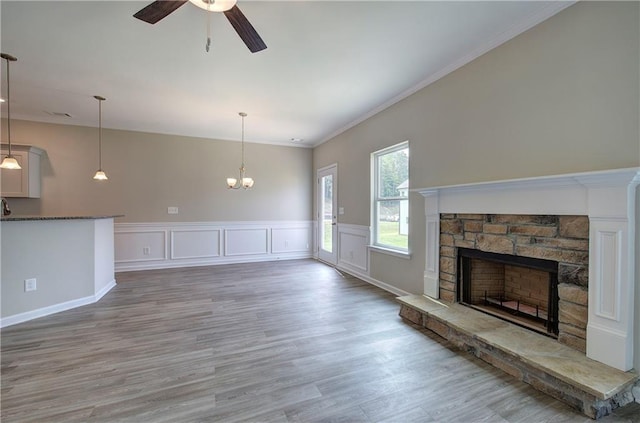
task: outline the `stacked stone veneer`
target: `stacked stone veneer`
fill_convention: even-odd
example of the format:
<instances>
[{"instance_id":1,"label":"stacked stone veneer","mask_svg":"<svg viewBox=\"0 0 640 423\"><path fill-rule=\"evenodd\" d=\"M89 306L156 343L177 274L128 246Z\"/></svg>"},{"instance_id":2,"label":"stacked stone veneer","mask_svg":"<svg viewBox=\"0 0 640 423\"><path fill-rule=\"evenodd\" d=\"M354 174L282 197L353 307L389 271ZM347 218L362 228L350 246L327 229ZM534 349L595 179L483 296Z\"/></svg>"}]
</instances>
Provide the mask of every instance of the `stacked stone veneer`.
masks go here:
<instances>
[{"instance_id":1,"label":"stacked stone veneer","mask_svg":"<svg viewBox=\"0 0 640 423\"><path fill-rule=\"evenodd\" d=\"M457 277L457 246L489 252L558 261L559 330L558 341L583 352L586 350L586 339L588 288L588 277L589 223L588 216L524 215L466 214L440 214L440 299L451 302L456 301Z\"/></svg>"}]
</instances>

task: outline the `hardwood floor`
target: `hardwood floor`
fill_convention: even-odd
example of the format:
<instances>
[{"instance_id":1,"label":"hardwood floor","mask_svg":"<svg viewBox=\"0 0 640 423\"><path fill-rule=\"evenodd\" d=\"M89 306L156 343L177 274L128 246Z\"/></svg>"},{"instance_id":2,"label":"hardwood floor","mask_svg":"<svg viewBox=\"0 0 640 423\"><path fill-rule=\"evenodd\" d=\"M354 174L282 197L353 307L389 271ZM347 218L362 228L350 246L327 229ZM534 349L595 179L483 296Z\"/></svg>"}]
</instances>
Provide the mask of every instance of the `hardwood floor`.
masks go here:
<instances>
[{"instance_id":1,"label":"hardwood floor","mask_svg":"<svg viewBox=\"0 0 640 423\"><path fill-rule=\"evenodd\" d=\"M432 334L401 321L393 295L312 260L290 261L122 273L117 275L118 285L98 303L2 329L2 351L1 422L237 422L453 422L590 421L567 406L514 379ZM636 413L606 417L603 421L638 421Z\"/></svg>"}]
</instances>

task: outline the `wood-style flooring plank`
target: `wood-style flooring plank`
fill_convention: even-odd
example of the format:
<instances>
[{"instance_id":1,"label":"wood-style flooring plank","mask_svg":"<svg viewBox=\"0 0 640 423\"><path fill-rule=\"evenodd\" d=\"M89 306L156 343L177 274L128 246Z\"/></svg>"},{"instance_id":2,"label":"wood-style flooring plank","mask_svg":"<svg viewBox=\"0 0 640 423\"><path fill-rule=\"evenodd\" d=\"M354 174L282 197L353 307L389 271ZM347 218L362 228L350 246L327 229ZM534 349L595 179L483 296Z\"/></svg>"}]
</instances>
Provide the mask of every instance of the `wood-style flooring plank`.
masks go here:
<instances>
[{"instance_id":1,"label":"wood-style flooring plank","mask_svg":"<svg viewBox=\"0 0 640 423\"><path fill-rule=\"evenodd\" d=\"M583 422L589 420L555 400L514 379L433 334L401 321L393 295L313 260L289 261L119 273L116 287L98 303L2 329L0 406L2 422L332 422L515 422L530 421ZM605 418L605 422L633 421L633 416L621 414Z\"/></svg>"}]
</instances>

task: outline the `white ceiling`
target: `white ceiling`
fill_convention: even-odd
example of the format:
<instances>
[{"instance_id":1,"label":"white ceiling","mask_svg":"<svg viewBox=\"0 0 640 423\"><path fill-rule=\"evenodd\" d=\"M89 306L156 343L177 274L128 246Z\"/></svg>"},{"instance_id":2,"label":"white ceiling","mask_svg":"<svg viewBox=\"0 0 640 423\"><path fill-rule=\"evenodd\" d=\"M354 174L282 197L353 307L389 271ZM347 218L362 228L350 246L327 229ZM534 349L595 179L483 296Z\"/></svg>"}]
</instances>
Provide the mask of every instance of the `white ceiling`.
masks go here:
<instances>
[{"instance_id":1,"label":"white ceiling","mask_svg":"<svg viewBox=\"0 0 640 423\"><path fill-rule=\"evenodd\" d=\"M238 5L269 47L265 50L251 55L222 13L211 15L212 49L205 53L207 12L189 3L153 26L131 16L151 1L1 1L1 50L19 58L11 64L11 118L97 127L98 109L96 94L108 98L103 104L103 127L230 140L240 140L240 111L246 112L246 141L291 145L291 137L304 139L297 145L314 146L339 133L568 6L571 2L514 1L473 2L445 1L239 1ZM71 117L52 116L48 113L69 113ZM6 91L3 60L3 96Z\"/></svg>"}]
</instances>

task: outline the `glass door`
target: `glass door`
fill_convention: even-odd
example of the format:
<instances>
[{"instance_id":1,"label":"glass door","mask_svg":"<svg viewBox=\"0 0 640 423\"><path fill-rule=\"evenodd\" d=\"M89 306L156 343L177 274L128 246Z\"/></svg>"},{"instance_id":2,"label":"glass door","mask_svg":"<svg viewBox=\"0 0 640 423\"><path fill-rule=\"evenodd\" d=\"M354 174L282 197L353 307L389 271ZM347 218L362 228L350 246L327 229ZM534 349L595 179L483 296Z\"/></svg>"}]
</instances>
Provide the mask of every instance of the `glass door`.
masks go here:
<instances>
[{"instance_id":1,"label":"glass door","mask_svg":"<svg viewBox=\"0 0 640 423\"><path fill-rule=\"evenodd\" d=\"M323 261L333 265L337 265L337 165L334 165L318 170L318 199L317 203L318 207L318 234L317 238L318 242L318 258Z\"/></svg>"}]
</instances>

